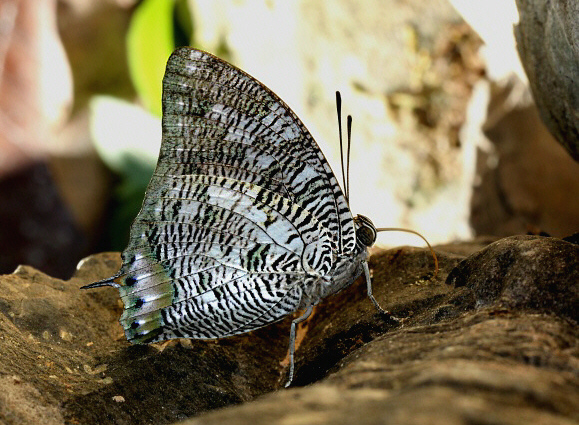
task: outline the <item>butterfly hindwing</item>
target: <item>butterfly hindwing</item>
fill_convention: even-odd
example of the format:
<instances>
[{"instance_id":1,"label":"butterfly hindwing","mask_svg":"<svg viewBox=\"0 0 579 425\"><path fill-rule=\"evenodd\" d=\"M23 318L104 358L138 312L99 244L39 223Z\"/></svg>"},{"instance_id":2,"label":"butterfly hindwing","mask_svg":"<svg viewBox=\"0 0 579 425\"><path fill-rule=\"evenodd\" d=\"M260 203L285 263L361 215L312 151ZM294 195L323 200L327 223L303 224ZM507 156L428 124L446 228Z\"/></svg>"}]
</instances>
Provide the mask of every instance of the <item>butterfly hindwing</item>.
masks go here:
<instances>
[{"instance_id":1,"label":"butterfly hindwing","mask_svg":"<svg viewBox=\"0 0 579 425\"><path fill-rule=\"evenodd\" d=\"M326 231L308 211L280 196L258 186L223 177L190 175L176 187L154 177L151 181L142 210L133 223L129 245L124 252L120 292L126 308L121 320L129 340L136 342L159 340L175 337L217 338L247 331L279 319L298 308L303 285L314 284L316 276L325 276L332 266L331 243Z\"/></svg>"}]
</instances>

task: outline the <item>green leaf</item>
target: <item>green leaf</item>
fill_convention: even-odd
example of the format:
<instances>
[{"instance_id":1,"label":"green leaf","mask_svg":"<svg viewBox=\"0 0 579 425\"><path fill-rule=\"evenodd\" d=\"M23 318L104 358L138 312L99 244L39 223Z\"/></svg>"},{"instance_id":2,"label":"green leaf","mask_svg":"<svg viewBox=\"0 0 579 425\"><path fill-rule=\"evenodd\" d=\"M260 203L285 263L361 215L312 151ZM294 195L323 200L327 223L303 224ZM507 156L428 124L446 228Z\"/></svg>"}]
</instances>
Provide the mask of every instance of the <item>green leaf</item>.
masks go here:
<instances>
[{"instance_id":1,"label":"green leaf","mask_svg":"<svg viewBox=\"0 0 579 425\"><path fill-rule=\"evenodd\" d=\"M150 114L141 107L120 99L110 96L99 95L93 97L89 103L90 131L92 140L97 152L105 164L119 175L131 177L133 173L132 166L135 162L146 164L152 173L158 154L161 141L161 123L159 118Z\"/></svg>"},{"instance_id":2,"label":"green leaf","mask_svg":"<svg viewBox=\"0 0 579 425\"><path fill-rule=\"evenodd\" d=\"M174 29L173 24L174 0L143 0L133 14L127 36L127 52L129 69L132 81L140 98L147 110L156 115L160 116L162 111L161 101L162 97L162 80L167 60L174 48Z\"/></svg>"},{"instance_id":3,"label":"green leaf","mask_svg":"<svg viewBox=\"0 0 579 425\"><path fill-rule=\"evenodd\" d=\"M141 107L111 96L94 96L89 103L90 131L94 146L104 163L114 172L116 185L112 195L112 200L107 216L106 234L102 234L102 241L109 250L123 250L128 241L128 230L142 203L146 187L153 173L161 139L161 124L160 119L146 111Z\"/></svg>"}]
</instances>

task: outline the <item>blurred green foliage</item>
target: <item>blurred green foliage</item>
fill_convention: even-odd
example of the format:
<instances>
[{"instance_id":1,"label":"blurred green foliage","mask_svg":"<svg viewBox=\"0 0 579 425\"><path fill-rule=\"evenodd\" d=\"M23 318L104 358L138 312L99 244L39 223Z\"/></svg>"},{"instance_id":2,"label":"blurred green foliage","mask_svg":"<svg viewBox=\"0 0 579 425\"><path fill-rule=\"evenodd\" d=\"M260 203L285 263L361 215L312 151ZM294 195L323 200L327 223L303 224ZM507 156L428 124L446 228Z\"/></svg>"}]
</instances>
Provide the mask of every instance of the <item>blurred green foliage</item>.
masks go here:
<instances>
[{"instance_id":1,"label":"blurred green foliage","mask_svg":"<svg viewBox=\"0 0 579 425\"><path fill-rule=\"evenodd\" d=\"M91 131L95 146L101 157L116 176L116 180L106 225L107 230L100 245L103 250L123 250L127 244L130 226L141 206L145 190L153 172L161 141L160 132L161 123L157 121L154 125L155 131L151 126L151 118L139 113L134 105L119 99L99 97L90 103L91 115ZM167 60L175 47L193 44L192 36L193 32L192 19L186 0L142 0L134 10L127 33L127 59L131 79L139 98L140 104L151 114L159 118L162 113L162 81Z\"/></svg>"},{"instance_id":2,"label":"blurred green foliage","mask_svg":"<svg viewBox=\"0 0 579 425\"><path fill-rule=\"evenodd\" d=\"M127 54L130 76L138 94L143 104L148 111L156 115L160 116L162 112L161 99L162 80L167 59L176 46L190 44L192 31L190 12L185 1L179 0L143 0L136 9L132 17L127 36Z\"/></svg>"}]
</instances>

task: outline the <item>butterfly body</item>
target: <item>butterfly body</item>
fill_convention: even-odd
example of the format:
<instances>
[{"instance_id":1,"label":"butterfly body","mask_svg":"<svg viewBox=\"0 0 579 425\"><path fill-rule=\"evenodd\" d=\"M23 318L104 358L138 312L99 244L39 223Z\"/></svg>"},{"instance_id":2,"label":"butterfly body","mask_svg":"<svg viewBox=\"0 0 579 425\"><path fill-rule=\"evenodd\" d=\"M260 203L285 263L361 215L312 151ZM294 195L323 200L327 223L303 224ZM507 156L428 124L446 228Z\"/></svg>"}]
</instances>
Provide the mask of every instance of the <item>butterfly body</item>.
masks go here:
<instances>
[{"instance_id":1,"label":"butterfly body","mask_svg":"<svg viewBox=\"0 0 579 425\"><path fill-rule=\"evenodd\" d=\"M118 287L125 309L120 320L128 340L137 344L175 338L219 338L251 331L279 320L301 308L310 308L324 298L348 286L367 269L368 247L375 241L375 228L366 217L353 218L346 200L323 154L305 127L286 104L259 82L239 69L207 53L190 48L178 48L168 61L163 90L163 138L157 167L147 189L142 208L131 227L129 244L122 254L123 265L116 275L87 287L108 285Z\"/></svg>"}]
</instances>

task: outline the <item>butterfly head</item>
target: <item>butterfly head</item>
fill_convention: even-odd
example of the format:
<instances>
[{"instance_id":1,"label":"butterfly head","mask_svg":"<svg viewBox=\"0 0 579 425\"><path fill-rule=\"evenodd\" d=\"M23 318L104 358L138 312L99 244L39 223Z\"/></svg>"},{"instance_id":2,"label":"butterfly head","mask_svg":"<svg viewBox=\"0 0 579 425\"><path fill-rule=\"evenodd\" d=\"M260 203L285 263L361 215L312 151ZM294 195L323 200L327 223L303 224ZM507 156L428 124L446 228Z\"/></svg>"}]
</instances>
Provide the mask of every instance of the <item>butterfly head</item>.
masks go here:
<instances>
[{"instance_id":1,"label":"butterfly head","mask_svg":"<svg viewBox=\"0 0 579 425\"><path fill-rule=\"evenodd\" d=\"M358 215L354 218L354 222L356 227L356 237L357 243L362 245L368 247L372 246L376 240L377 234L376 228L370 219L362 215Z\"/></svg>"}]
</instances>

